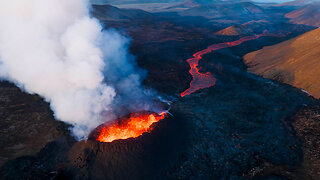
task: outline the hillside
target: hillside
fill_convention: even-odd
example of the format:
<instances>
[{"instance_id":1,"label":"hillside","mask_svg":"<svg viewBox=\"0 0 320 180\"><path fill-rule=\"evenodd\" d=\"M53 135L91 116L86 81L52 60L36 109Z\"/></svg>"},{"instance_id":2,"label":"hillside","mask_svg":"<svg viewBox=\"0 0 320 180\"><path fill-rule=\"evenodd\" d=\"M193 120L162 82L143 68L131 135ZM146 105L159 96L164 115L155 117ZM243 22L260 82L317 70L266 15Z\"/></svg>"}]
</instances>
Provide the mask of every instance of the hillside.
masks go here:
<instances>
[{"instance_id":1,"label":"hillside","mask_svg":"<svg viewBox=\"0 0 320 180\"><path fill-rule=\"evenodd\" d=\"M268 21L261 20L259 21L250 21L250 22L239 25L233 25L229 27L219 31L215 34L220 35L234 36L241 35L245 35L255 33L257 33L257 31L261 31L262 28L262 31L266 29L266 25L267 27L270 23L266 22Z\"/></svg>"},{"instance_id":2,"label":"hillside","mask_svg":"<svg viewBox=\"0 0 320 180\"><path fill-rule=\"evenodd\" d=\"M278 80L295 86L303 89L309 92L313 96L320 99L320 83L319 79L320 75L320 28L317 29L290 40L281 43L273 46L265 47L261 50L250 53L243 57L245 61L249 66L249 71L267 78Z\"/></svg>"},{"instance_id":3,"label":"hillside","mask_svg":"<svg viewBox=\"0 0 320 180\"><path fill-rule=\"evenodd\" d=\"M281 23L275 22L271 22L264 20L261 20L257 21L249 21L249 22L238 25L233 25L231 26L221 30L215 33L216 35L231 36L240 36L254 34L269 33L273 33L277 34L282 33L286 33L290 32L292 34L297 34L295 33L301 34L315 29L314 27L306 25L301 24Z\"/></svg>"},{"instance_id":4,"label":"hillside","mask_svg":"<svg viewBox=\"0 0 320 180\"><path fill-rule=\"evenodd\" d=\"M295 1L290 1L276 5L277 6L294 6L298 7L302 6L315 2L319 1L317 0L293 0Z\"/></svg>"},{"instance_id":5,"label":"hillside","mask_svg":"<svg viewBox=\"0 0 320 180\"><path fill-rule=\"evenodd\" d=\"M142 19L147 19L152 18L152 14L149 13L142 10L136 9L120 9L116 7L108 5L94 5L92 6L93 10L92 15L98 18L103 21L126 21L139 18Z\"/></svg>"},{"instance_id":6,"label":"hillside","mask_svg":"<svg viewBox=\"0 0 320 180\"><path fill-rule=\"evenodd\" d=\"M178 3L168 8L168 9L183 8L190 8L199 7L200 5L207 4L220 3L223 1L219 0L213 0L209 2L208 1L198 0L185 0L185 1Z\"/></svg>"},{"instance_id":7,"label":"hillside","mask_svg":"<svg viewBox=\"0 0 320 180\"><path fill-rule=\"evenodd\" d=\"M258 20L266 18L268 16L264 13L264 9L261 7L249 2L240 2L238 3L229 2L225 3L209 4L201 5L182 11L178 13L183 16L201 16L215 21L219 20L220 22L225 23L229 21L230 20L236 22L246 22L250 20Z\"/></svg>"},{"instance_id":8,"label":"hillside","mask_svg":"<svg viewBox=\"0 0 320 180\"><path fill-rule=\"evenodd\" d=\"M308 25L315 26L319 27L320 25L320 2L318 3L313 3L300 8L294 11L287 14L286 15L287 18L289 18L291 23L299 24L303 24Z\"/></svg>"},{"instance_id":9,"label":"hillside","mask_svg":"<svg viewBox=\"0 0 320 180\"><path fill-rule=\"evenodd\" d=\"M89 1L93 4L100 4L98 5L105 4L132 4L153 3L175 3L183 1L184 0L91 0Z\"/></svg>"}]
</instances>

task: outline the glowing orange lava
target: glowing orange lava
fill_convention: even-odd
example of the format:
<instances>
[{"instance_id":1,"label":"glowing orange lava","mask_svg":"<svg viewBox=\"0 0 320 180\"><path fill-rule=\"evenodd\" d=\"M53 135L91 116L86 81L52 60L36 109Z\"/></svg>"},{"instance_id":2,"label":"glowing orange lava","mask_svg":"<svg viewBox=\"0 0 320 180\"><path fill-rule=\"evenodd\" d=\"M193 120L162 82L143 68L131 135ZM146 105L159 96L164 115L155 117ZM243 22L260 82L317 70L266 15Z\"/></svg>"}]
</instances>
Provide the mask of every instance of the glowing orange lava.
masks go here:
<instances>
[{"instance_id":1,"label":"glowing orange lava","mask_svg":"<svg viewBox=\"0 0 320 180\"><path fill-rule=\"evenodd\" d=\"M199 69L198 65L203 56L214 51L239 45L243 43L244 42L252 40L257 39L263 36L276 36L281 37L285 36L281 34L280 35L274 34L269 34L265 33L267 34L262 34L250 36L247 36L235 41L216 44L214 44L205 49L193 54L194 57L187 60L189 64L191 69L189 71L193 78L188 89L181 93L181 97L183 97L187 95L189 95L201 89L207 88L215 85L216 79L210 72L204 73L199 72L200 69Z\"/></svg>"},{"instance_id":2,"label":"glowing orange lava","mask_svg":"<svg viewBox=\"0 0 320 180\"><path fill-rule=\"evenodd\" d=\"M122 139L135 138L141 135L146 132L150 132L153 128L151 125L165 118L167 114L165 112L158 114L156 113L144 112L142 113L135 113L130 115L129 118L123 119L121 121L117 121L116 123L109 126L103 126L98 135L97 140L101 142L111 142L118 139Z\"/></svg>"}]
</instances>

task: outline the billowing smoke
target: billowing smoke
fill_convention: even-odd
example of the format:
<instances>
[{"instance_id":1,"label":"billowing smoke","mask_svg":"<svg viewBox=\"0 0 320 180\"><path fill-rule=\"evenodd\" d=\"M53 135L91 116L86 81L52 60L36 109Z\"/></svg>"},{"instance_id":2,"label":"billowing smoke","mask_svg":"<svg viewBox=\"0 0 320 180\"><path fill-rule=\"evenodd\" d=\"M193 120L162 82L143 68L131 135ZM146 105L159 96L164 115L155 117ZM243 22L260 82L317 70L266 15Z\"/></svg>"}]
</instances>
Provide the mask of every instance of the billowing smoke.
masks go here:
<instances>
[{"instance_id":1,"label":"billowing smoke","mask_svg":"<svg viewBox=\"0 0 320 180\"><path fill-rule=\"evenodd\" d=\"M72 133L79 139L86 138L91 130L100 124L114 118L117 114L116 107L123 105L134 110L149 110L149 92L144 90L141 86L142 77L135 66L134 59L127 51L129 41L113 30L104 31L98 21L90 16L87 2L83 0L0 0L0 78L13 82L28 93L41 95L49 102L56 118L72 125Z\"/></svg>"}]
</instances>

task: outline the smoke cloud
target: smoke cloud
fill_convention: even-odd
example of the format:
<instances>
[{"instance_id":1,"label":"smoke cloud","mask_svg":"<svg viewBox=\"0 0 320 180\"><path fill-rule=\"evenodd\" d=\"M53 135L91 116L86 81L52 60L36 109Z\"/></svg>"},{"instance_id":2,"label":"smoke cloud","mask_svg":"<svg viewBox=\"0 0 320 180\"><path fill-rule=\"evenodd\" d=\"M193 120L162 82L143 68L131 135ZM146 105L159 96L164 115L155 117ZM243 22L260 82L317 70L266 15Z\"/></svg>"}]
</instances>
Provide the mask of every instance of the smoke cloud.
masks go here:
<instances>
[{"instance_id":1,"label":"smoke cloud","mask_svg":"<svg viewBox=\"0 0 320 180\"><path fill-rule=\"evenodd\" d=\"M49 102L56 118L72 125L71 133L79 140L87 137L91 130L100 124L114 118L121 113L117 110L121 105L130 110L150 110L152 92L144 90L141 84L143 71L138 70L134 62L134 57L128 53L129 40L113 30L104 31L100 23L89 15L88 2L83 0L0 0L0 78L13 82L28 93L41 95Z\"/></svg>"}]
</instances>

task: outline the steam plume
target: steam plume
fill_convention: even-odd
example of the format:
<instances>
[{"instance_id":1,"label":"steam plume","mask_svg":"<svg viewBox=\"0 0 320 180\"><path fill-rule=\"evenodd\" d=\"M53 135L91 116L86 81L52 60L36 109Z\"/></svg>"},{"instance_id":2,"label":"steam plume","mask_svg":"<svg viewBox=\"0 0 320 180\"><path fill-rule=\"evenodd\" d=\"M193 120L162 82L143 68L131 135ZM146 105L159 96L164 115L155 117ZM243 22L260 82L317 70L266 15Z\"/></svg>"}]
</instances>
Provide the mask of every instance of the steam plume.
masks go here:
<instances>
[{"instance_id":1,"label":"steam plume","mask_svg":"<svg viewBox=\"0 0 320 180\"><path fill-rule=\"evenodd\" d=\"M116 32L111 30L103 32L101 26L98 21L89 15L88 4L85 0L0 0L0 78L11 81L29 93L42 95L50 104L56 118L73 125L72 132L78 139L86 138L90 131L101 123L114 118L115 114L114 108L116 104L125 103L129 98L131 105L138 109L148 109L145 91L141 86L141 78L140 73L136 73L136 69L132 56L127 53L128 40ZM138 101L143 103L135 105Z\"/></svg>"}]
</instances>

